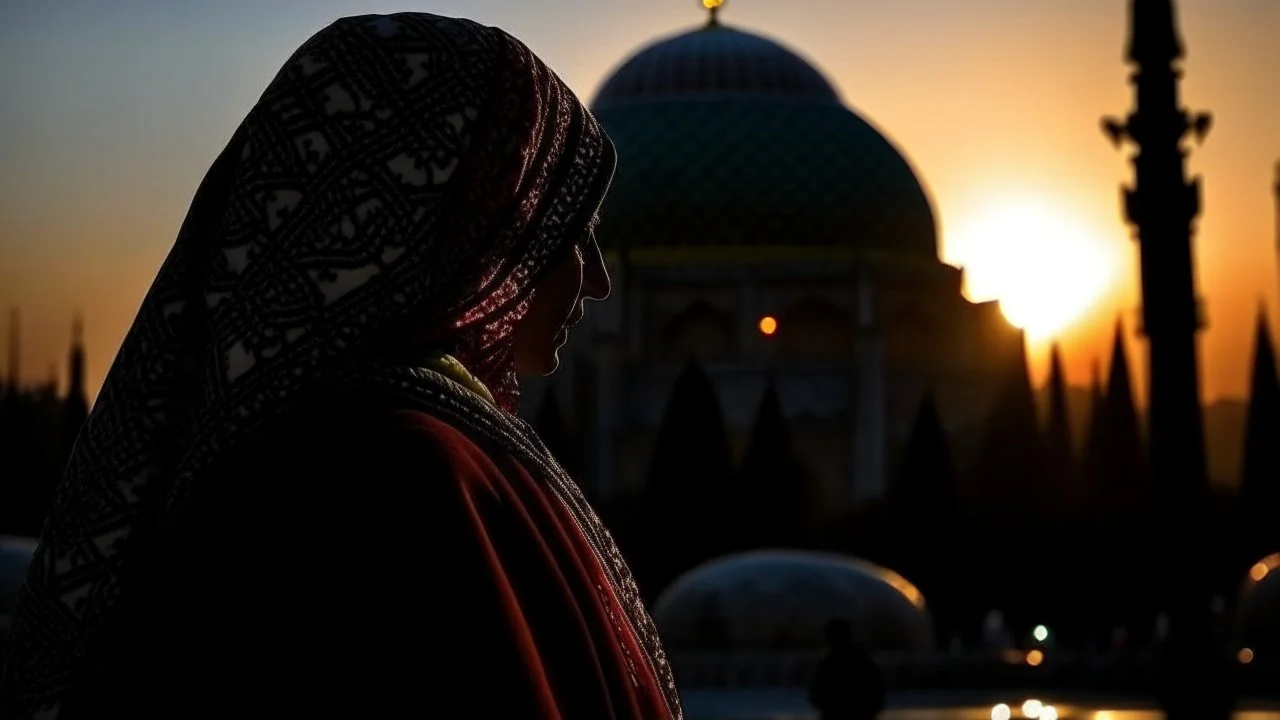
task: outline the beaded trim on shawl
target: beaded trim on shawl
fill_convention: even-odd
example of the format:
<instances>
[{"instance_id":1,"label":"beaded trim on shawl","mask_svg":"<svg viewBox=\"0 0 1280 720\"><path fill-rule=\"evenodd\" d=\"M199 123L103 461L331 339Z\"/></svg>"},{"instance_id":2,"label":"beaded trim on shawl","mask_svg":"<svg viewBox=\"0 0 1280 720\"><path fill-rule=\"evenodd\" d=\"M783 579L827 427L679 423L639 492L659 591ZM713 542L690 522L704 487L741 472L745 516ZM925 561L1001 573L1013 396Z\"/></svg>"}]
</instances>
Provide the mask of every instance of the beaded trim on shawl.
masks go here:
<instances>
[{"instance_id":1,"label":"beaded trim on shawl","mask_svg":"<svg viewBox=\"0 0 1280 720\"><path fill-rule=\"evenodd\" d=\"M598 557L627 616L630 625L646 654L645 659L657 680L672 720L683 720L683 712L673 674L656 628L643 602L633 577L613 538L576 483L561 467L530 426L515 415L502 411L446 374L429 368L394 367L369 369L353 373L340 384L341 389L359 393L372 393L408 402L459 429L481 445L507 452L540 482L545 484L570 513Z\"/></svg>"}]
</instances>

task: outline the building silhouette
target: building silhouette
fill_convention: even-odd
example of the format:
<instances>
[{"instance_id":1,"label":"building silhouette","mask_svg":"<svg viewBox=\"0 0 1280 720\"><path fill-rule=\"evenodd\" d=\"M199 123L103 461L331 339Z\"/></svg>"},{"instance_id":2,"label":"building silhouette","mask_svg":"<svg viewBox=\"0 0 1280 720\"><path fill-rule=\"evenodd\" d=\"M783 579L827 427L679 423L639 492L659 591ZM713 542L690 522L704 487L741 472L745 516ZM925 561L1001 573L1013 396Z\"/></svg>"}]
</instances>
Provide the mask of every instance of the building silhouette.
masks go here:
<instances>
[{"instance_id":1,"label":"building silhouette","mask_svg":"<svg viewBox=\"0 0 1280 720\"><path fill-rule=\"evenodd\" d=\"M7 369L0 401L0 535L15 535L31 537L38 535L47 503L65 465L80 429L87 417L89 405L84 380L85 366L81 319L77 317L73 322L65 388L62 392L56 367L44 384L28 385L21 382L21 318L19 310L13 309L10 315Z\"/></svg>"},{"instance_id":2,"label":"building silhouette","mask_svg":"<svg viewBox=\"0 0 1280 720\"><path fill-rule=\"evenodd\" d=\"M961 458L971 457L994 392L1023 363L1023 334L1006 321L995 302L973 303L962 297L962 271L939 260L934 209L914 168L895 145L841 99L821 70L771 38L729 25L718 4L707 23L656 42L629 57L604 81L591 106L617 146L622 168L601 213L598 236L615 268L615 295L594 309L567 349L562 374L556 381L572 421L586 431L583 444L591 453L581 480L601 498L640 492L667 398L683 366L696 359L720 396L736 459L742 458L766 383L772 378L796 447L835 508L882 499L922 398L931 393ZM579 407L568 401L571 387L584 372L595 385Z\"/></svg>"}]
</instances>

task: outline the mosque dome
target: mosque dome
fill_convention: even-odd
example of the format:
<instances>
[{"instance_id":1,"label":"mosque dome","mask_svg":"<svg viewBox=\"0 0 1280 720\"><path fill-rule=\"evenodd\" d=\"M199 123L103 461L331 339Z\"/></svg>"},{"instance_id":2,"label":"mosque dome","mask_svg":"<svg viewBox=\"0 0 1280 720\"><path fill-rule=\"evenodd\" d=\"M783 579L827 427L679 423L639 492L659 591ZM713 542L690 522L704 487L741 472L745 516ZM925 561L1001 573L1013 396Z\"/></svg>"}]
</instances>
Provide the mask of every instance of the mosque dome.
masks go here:
<instances>
[{"instance_id":1,"label":"mosque dome","mask_svg":"<svg viewBox=\"0 0 1280 720\"><path fill-rule=\"evenodd\" d=\"M605 81L594 102L595 107L602 110L629 103L724 95L739 95L838 104L840 100L835 90L821 72L792 51L769 39L721 25L717 23L663 40L644 48L628 60Z\"/></svg>"},{"instance_id":2,"label":"mosque dome","mask_svg":"<svg viewBox=\"0 0 1280 720\"><path fill-rule=\"evenodd\" d=\"M8 617L15 611L19 590L25 578L26 572L35 550L36 540L32 538L13 536L0 536L0 630L8 625Z\"/></svg>"},{"instance_id":3,"label":"mosque dome","mask_svg":"<svg viewBox=\"0 0 1280 720\"><path fill-rule=\"evenodd\" d=\"M858 559L834 554L792 550L767 550L736 554L705 563L677 579L656 601L652 614L667 647L672 651L815 651L824 647L824 627L833 618L850 620L856 637L872 652L918 652L933 649L932 623L920 591L895 572Z\"/></svg>"},{"instance_id":4,"label":"mosque dome","mask_svg":"<svg viewBox=\"0 0 1280 720\"><path fill-rule=\"evenodd\" d=\"M761 36L715 22L647 46L621 64L599 89L592 109L618 148L619 164L613 188L602 210L601 240L606 246L651 247L726 246L831 247L890 252L931 260L937 259L935 223L930 203L912 168L895 146L867 121L841 104L838 94L822 72L783 45Z\"/></svg>"}]
</instances>

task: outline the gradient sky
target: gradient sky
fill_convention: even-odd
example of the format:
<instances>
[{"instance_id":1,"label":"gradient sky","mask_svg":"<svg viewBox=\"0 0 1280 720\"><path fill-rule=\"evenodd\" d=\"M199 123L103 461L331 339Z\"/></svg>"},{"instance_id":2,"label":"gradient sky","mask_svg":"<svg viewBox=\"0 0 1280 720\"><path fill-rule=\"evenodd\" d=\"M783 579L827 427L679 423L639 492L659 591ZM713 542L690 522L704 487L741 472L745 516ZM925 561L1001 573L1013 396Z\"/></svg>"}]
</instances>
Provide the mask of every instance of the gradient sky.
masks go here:
<instances>
[{"instance_id":1,"label":"gradient sky","mask_svg":"<svg viewBox=\"0 0 1280 720\"><path fill-rule=\"evenodd\" d=\"M530 45L583 96L591 96L614 66L645 43L703 22L703 13L695 0L445 0L399 3L352 0L5 0L0 9L0 306L22 305L24 330L23 375L32 381L48 377L52 363L64 364L73 311L84 309L90 389L96 390L212 159L294 47L337 16L415 10L470 17L503 27ZM1135 318L1134 246L1118 215L1118 185L1132 174L1125 155L1111 148L1098 129L1100 115L1128 113L1132 102L1122 58L1127 0L730 0L724 22L772 36L821 66L849 104L893 139L918 171L939 215L943 259L967 268L972 297L986 300L1009 274L1008 246L1021 238L988 237L986 216L1012 204L1036 205L1116 265L1102 297L1062 334L1070 382L1086 383L1094 360L1104 361L1116 317ZM1205 175L1205 209L1198 236L1199 280L1211 323L1202 346L1206 398L1245 393L1258 303L1275 308L1278 287L1273 173L1280 146L1280 6L1276 0L1180 0L1181 27L1189 52L1183 98L1191 109L1212 109L1216 125L1205 146L1192 154L1191 169ZM1037 263L1037 238L1026 238L1022 262ZM1033 371L1043 376L1044 343L1032 348Z\"/></svg>"}]
</instances>

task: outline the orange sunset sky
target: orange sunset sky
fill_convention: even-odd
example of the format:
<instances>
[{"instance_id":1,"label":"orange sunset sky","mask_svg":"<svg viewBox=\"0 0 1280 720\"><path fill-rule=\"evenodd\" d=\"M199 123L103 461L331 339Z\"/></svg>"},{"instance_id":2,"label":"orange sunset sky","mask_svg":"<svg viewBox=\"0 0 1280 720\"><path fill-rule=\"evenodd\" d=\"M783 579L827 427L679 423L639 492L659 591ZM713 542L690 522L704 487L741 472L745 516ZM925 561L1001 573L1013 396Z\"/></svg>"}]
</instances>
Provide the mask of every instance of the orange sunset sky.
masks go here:
<instances>
[{"instance_id":1,"label":"orange sunset sky","mask_svg":"<svg viewBox=\"0 0 1280 720\"><path fill-rule=\"evenodd\" d=\"M285 58L312 33L340 15L416 10L466 16L503 27L529 44L583 96L591 96L611 69L645 43L704 21L696 0L444 0L400 3L324 0L7 0L0 7L0 303L23 308L23 378L40 381L65 360L73 311L84 310L90 390L94 392L173 238L204 171ZM919 172L938 214L942 258L966 269L971 299L1002 298L1009 316L1029 328L1033 373L1042 380L1049 338L1063 341L1070 382L1087 384L1094 360L1106 362L1113 321L1136 318L1135 247L1119 217L1119 184L1132 176L1125 154L1113 149L1098 129L1100 115L1128 113L1133 102L1122 57L1128 0L730 0L722 20L779 40L823 68L848 103L893 139ZM1182 0L1178 3L1187 56L1184 103L1214 112L1216 124L1205 146L1191 154L1190 169L1205 176L1205 208L1197 238L1198 277L1210 324L1202 345L1205 399L1245 393L1257 305L1277 303L1275 165L1280 156L1280 7L1278 0ZM1143 353L1143 344L1131 337L1130 352Z\"/></svg>"}]
</instances>

